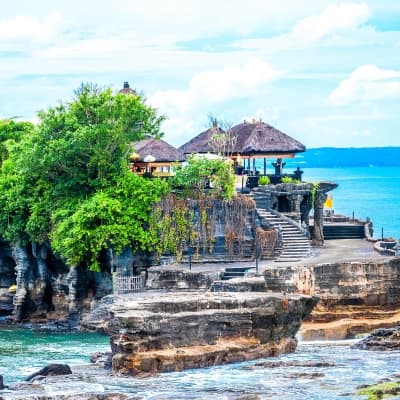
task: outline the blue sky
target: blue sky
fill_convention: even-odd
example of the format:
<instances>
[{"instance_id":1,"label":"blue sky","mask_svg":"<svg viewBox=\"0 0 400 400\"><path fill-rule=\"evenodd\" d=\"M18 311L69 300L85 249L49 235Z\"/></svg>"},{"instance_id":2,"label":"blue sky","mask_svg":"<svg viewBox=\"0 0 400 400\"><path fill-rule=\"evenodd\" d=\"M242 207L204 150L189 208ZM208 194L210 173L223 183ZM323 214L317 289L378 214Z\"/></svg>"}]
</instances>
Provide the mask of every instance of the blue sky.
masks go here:
<instances>
[{"instance_id":1,"label":"blue sky","mask_svg":"<svg viewBox=\"0 0 400 400\"><path fill-rule=\"evenodd\" d=\"M206 128L209 113L235 124L247 119L262 119L310 147L331 146L341 147L400 146L400 1L388 0L353 1L303 0L229 0L148 0L78 1L17 0L3 3L0 17L0 118L17 116L27 120L35 120L36 111L70 99L81 82L92 82L118 90L126 80L136 89L144 92L148 102L169 118L162 127L167 141L178 146Z\"/></svg>"}]
</instances>

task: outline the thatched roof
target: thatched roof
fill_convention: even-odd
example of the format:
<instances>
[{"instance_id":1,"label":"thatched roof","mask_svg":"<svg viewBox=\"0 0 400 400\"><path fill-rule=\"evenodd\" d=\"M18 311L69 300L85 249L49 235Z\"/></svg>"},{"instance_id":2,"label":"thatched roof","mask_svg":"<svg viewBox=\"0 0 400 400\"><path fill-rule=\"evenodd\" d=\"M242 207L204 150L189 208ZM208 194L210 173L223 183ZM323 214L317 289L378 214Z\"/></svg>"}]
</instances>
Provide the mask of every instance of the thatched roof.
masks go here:
<instances>
[{"instance_id":1,"label":"thatched roof","mask_svg":"<svg viewBox=\"0 0 400 400\"><path fill-rule=\"evenodd\" d=\"M268 124L260 121L261 122L245 122L237 125L231 128L231 135L236 137L236 143L233 149L233 154L250 155L266 155L271 154L275 155L284 154L290 154L307 151L303 144ZM179 148L183 153L206 153L215 151L209 145L210 139L214 133L214 129L209 129L203 132Z\"/></svg>"},{"instance_id":2,"label":"thatched roof","mask_svg":"<svg viewBox=\"0 0 400 400\"><path fill-rule=\"evenodd\" d=\"M218 133L225 133L221 128L212 127L201 133L192 139L188 142L179 147L179 150L185 154L198 153L206 153L210 152L211 154L215 150L211 148L209 144L212 137L216 132L216 129L218 129Z\"/></svg>"},{"instance_id":3,"label":"thatched roof","mask_svg":"<svg viewBox=\"0 0 400 400\"><path fill-rule=\"evenodd\" d=\"M137 96L137 92L131 88L130 87L128 82L124 82L123 88L120 91L119 89L119 93L128 94L132 95Z\"/></svg>"},{"instance_id":4,"label":"thatched roof","mask_svg":"<svg viewBox=\"0 0 400 400\"><path fill-rule=\"evenodd\" d=\"M140 156L135 161L143 162L146 156L150 156L154 157L155 161L153 162L165 162L184 161L185 159L184 154L180 151L163 140L153 139L147 139L136 142L133 143L134 151Z\"/></svg>"}]
</instances>

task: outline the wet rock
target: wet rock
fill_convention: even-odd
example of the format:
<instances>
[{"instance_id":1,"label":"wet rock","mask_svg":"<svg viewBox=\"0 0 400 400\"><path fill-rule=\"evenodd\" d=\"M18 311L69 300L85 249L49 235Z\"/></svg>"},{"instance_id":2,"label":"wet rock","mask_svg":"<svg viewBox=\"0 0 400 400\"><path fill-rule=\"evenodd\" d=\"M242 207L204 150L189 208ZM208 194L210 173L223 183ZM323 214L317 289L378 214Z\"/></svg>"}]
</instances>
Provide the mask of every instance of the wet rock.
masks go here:
<instances>
[{"instance_id":1,"label":"wet rock","mask_svg":"<svg viewBox=\"0 0 400 400\"><path fill-rule=\"evenodd\" d=\"M285 375L285 378L292 379L311 379L320 378L325 376L325 374L316 372L313 372L309 373L293 373Z\"/></svg>"},{"instance_id":2,"label":"wet rock","mask_svg":"<svg viewBox=\"0 0 400 400\"><path fill-rule=\"evenodd\" d=\"M91 312L84 316L83 317L80 322L80 329L86 331L96 331L100 333L104 333L109 324L112 317L110 313L110 309L114 302L114 295L107 295L102 298L91 311Z\"/></svg>"},{"instance_id":3,"label":"wet rock","mask_svg":"<svg viewBox=\"0 0 400 400\"><path fill-rule=\"evenodd\" d=\"M380 329L376 330L370 335L364 339L353 345L352 348L364 350L377 350L381 351L398 350L400 349L400 325L395 328L389 329Z\"/></svg>"},{"instance_id":4,"label":"wet rock","mask_svg":"<svg viewBox=\"0 0 400 400\"><path fill-rule=\"evenodd\" d=\"M260 396L259 396L255 394L251 394L247 395L244 395L236 398L236 400L261 400Z\"/></svg>"},{"instance_id":5,"label":"wet rock","mask_svg":"<svg viewBox=\"0 0 400 400\"><path fill-rule=\"evenodd\" d=\"M0 375L0 390L2 390L6 388L8 387L6 386L5 386L3 381L3 377L4 376Z\"/></svg>"},{"instance_id":6,"label":"wet rock","mask_svg":"<svg viewBox=\"0 0 400 400\"><path fill-rule=\"evenodd\" d=\"M72 374L71 368L68 365L64 364L49 364L38 371L34 373L27 377L27 381L32 381L39 377L48 376L63 375L67 375Z\"/></svg>"},{"instance_id":7,"label":"wet rock","mask_svg":"<svg viewBox=\"0 0 400 400\"><path fill-rule=\"evenodd\" d=\"M112 365L112 353L110 352L95 352L90 358L90 362L95 364L99 364L103 366L106 369L111 369Z\"/></svg>"},{"instance_id":8,"label":"wet rock","mask_svg":"<svg viewBox=\"0 0 400 400\"><path fill-rule=\"evenodd\" d=\"M272 361L270 362L260 362L255 364L255 366L260 367L274 368L283 367L295 367L316 368L331 367L336 366L336 364L331 362L319 361L305 361L301 362L297 361Z\"/></svg>"}]
</instances>

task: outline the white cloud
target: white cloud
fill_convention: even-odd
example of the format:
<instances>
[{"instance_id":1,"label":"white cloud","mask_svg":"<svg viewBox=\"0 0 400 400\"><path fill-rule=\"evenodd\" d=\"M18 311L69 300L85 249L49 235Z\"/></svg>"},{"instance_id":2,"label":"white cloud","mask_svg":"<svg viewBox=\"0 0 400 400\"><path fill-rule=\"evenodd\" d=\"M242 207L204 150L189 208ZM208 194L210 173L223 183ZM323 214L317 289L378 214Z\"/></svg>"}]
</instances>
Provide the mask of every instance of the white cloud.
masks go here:
<instances>
[{"instance_id":1,"label":"white cloud","mask_svg":"<svg viewBox=\"0 0 400 400\"><path fill-rule=\"evenodd\" d=\"M219 70L204 71L194 75L191 79L188 88L181 90L172 90L158 91L149 97L149 103L170 118L163 126L164 130L169 133L168 138L173 142L177 142L173 138L178 138L185 133L192 132L195 126L199 128L201 124L199 116L203 118L210 109L216 104L253 95L265 87L265 85L283 75L283 72L273 69L270 65L259 59L255 58L241 65L230 64Z\"/></svg>"},{"instance_id":2,"label":"white cloud","mask_svg":"<svg viewBox=\"0 0 400 400\"><path fill-rule=\"evenodd\" d=\"M344 121L367 120L379 120L383 118L382 114L376 111L372 111L372 112L356 114L351 113L347 114L340 114L322 115L304 118L305 121L310 122L323 122Z\"/></svg>"},{"instance_id":3,"label":"white cloud","mask_svg":"<svg viewBox=\"0 0 400 400\"><path fill-rule=\"evenodd\" d=\"M175 90L159 91L150 97L151 104L162 109L173 109L179 112L186 112L192 109L199 104L220 102L230 99L247 97L258 88L281 76L283 73L274 69L268 64L259 59L255 58L242 65L228 65L221 69L201 72L193 76L187 89L183 90Z\"/></svg>"},{"instance_id":4,"label":"white cloud","mask_svg":"<svg viewBox=\"0 0 400 400\"><path fill-rule=\"evenodd\" d=\"M295 25L291 33L292 38L304 45L312 44L325 37L346 31L360 25L366 21L370 15L370 11L368 5L365 3L347 3L331 6L330 6L323 11L320 15L307 17Z\"/></svg>"},{"instance_id":5,"label":"white cloud","mask_svg":"<svg viewBox=\"0 0 400 400\"><path fill-rule=\"evenodd\" d=\"M281 51L284 49L309 47L318 43L325 39L333 40L337 44L341 44L338 38L347 33L361 27L368 19L370 15L370 9L366 3L343 3L341 4L328 6L322 13L306 17L295 24L291 31L282 35L276 37L265 39L256 39L242 40L237 43L238 47L249 48L262 48L268 51ZM343 37L344 42L348 43L348 36Z\"/></svg>"},{"instance_id":6,"label":"white cloud","mask_svg":"<svg viewBox=\"0 0 400 400\"><path fill-rule=\"evenodd\" d=\"M0 20L0 40L27 39L45 40L50 38L56 33L61 17L57 14L51 14L41 19L30 16L16 16L9 19Z\"/></svg>"},{"instance_id":7,"label":"white cloud","mask_svg":"<svg viewBox=\"0 0 400 400\"><path fill-rule=\"evenodd\" d=\"M341 81L338 87L331 92L329 96L329 101L335 105L346 105L353 102L359 102L377 100L388 98L396 97L400 96L400 71L382 69L373 64L368 65L363 65L354 70L351 74L349 78Z\"/></svg>"},{"instance_id":8,"label":"white cloud","mask_svg":"<svg viewBox=\"0 0 400 400\"><path fill-rule=\"evenodd\" d=\"M354 130L351 132L351 136L358 138L368 138L372 136L372 133L370 129L361 129L359 130Z\"/></svg>"},{"instance_id":9,"label":"white cloud","mask_svg":"<svg viewBox=\"0 0 400 400\"><path fill-rule=\"evenodd\" d=\"M261 109L261 108L256 110L250 114L244 116L238 121L236 122L243 121L251 121L256 120L256 121L260 120L264 121L268 123L272 123L278 121L279 119L279 112L278 108L274 107L268 107Z\"/></svg>"}]
</instances>

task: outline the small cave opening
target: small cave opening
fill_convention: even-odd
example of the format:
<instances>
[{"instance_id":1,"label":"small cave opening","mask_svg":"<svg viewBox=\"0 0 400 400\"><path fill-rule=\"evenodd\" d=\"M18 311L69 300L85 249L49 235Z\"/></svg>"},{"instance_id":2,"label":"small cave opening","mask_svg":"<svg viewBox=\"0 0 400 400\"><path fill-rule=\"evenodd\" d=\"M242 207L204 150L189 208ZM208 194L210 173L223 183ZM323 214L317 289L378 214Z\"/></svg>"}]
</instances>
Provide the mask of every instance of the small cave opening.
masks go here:
<instances>
[{"instance_id":1,"label":"small cave opening","mask_svg":"<svg viewBox=\"0 0 400 400\"><path fill-rule=\"evenodd\" d=\"M278 211L281 212L288 212L292 211L290 206L290 202L287 196L279 196L278 199Z\"/></svg>"},{"instance_id":2,"label":"small cave opening","mask_svg":"<svg viewBox=\"0 0 400 400\"><path fill-rule=\"evenodd\" d=\"M16 284L16 279L17 273L16 268L16 264L13 258L8 256L4 256L0 261L0 287L4 288L8 288Z\"/></svg>"}]
</instances>

